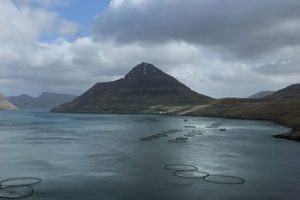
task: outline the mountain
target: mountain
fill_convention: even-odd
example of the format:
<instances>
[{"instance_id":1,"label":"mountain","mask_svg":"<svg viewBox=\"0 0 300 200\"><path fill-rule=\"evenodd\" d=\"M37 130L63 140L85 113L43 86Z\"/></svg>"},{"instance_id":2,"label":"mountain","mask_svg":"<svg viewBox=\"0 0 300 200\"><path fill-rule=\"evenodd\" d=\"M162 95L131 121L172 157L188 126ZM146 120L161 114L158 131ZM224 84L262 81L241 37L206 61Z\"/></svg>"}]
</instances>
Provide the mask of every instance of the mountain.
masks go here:
<instances>
[{"instance_id":1,"label":"mountain","mask_svg":"<svg viewBox=\"0 0 300 200\"><path fill-rule=\"evenodd\" d=\"M283 98L296 99L300 99L300 84L294 84L292 85L291 85L287 87L280 90L279 90L272 95L268 97L270 98Z\"/></svg>"},{"instance_id":2,"label":"mountain","mask_svg":"<svg viewBox=\"0 0 300 200\"><path fill-rule=\"evenodd\" d=\"M28 95L24 94L19 96L16 96L8 97L9 102L10 101L19 108L22 109L50 109L55 107L63 103L65 103L73 100L77 97L76 96L68 94L61 94L55 93L45 92L40 95L41 96L36 97L32 97Z\"/></svg>"},{"instance_id":3,"label":"mountain","mask_svg":"<svg viewBox=\"0 0 300 200\"><path fill-rule=\"evenodd\" d=\"M17 110L17 107L15 106L11 103L1 94L0 95L0 110Z\"/></svg>"},{"instance_id":4,"label":"mountain","mask_svg":"<svg viewBox=\"0 0 300 200\"><path fill-rule=\"evenodd\" d=\"M170 106L203 104L212 101L213 99L207 96L199 94L189 88L171 76L165 73L151 64L145 63L141 63L135 67L127 74L122 78L112 82L98 83L83 94L70 103L66 103L53 109L52 112L67 112L90 113L142 113L147 112L153 108L157 109L157 107Z\"/></svg>"},{"instance_id":5,"label":"mountain","mask_svg":"<svg viewBox=\"0 0 300 200\"><path fill-rule=\"evenodd\" d=\"M264 98L273 94L274 94L274 91L263 91L258 93L257 93L248 97L250 99L259 99Z\"/></svg>"}]
</instances>

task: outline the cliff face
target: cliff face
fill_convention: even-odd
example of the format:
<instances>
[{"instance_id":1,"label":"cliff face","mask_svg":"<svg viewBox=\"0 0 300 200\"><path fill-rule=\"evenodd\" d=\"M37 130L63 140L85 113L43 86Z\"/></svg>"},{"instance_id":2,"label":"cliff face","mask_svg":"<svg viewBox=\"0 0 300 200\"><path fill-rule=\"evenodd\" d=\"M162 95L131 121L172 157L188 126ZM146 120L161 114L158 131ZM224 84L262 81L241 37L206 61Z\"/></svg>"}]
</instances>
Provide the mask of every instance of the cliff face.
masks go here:
<instances>
[{"instance_id":1,"label":"cliff face","mask_svg":"<svg viewBox=\"0 0 300 200\"><path fill-rule=\"evenodd\" d=\"M82 95L71 102L57 107L52 110L54 112L78 112L89 113L87 112L96 113L142 113L147 111L153 106L166 106L189 105L204 104L212 101L212 98L197 93L178 81L173 77L167 74L150 64L146 63L141 63L135 67L123 78L112 82L100 83L96 84Z\"/></svg>"},{"instance_id":2,"label":"cliff face","mask_svg":"<svg viewBox=\"0 0 300 200\"><path fill-rule=\"evenodd\" d=\"M0 110L17 110L17 107L15 106L11 103L1 94L0 95Z\"/></svg>"}]
</instances>

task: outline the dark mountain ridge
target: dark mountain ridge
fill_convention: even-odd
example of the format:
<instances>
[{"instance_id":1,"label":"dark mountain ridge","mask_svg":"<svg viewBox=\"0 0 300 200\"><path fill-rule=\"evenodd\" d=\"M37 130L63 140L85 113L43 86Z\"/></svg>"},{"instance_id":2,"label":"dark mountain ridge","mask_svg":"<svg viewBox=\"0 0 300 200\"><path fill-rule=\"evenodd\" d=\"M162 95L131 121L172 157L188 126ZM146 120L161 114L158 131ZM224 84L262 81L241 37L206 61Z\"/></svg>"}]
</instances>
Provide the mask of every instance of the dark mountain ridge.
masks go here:
<instances>
[{"instance_id":1,"label":"dark mountain ridge","mask_svg":"<svg viewBox=\"0 0 300 200\"><path fill-rule=\"evenodd\" d=\"M151 64L145 63L141 63L135 67L121 79L115 81L103 83L98 83L72 102L64 104L52 110L54 112L62 112L105 113L142 113L157 105L164 106L189 105L201 104L210 102L212 98L197 93L186 86L171 76L165 73Z\"/></svg>"},{"instance_id":2,"label":"dark mountain ridge","mask_svg":"<svg viewBox=\"0 0 300 200\"><path fill-rule=\"evenodd\" d=\"M47 92L43 92L40 96L36 97L31 97L30 95L24 94L18 96L14 96L8 97L9 101L10 101L19 108L22 109L50 109L59 105L63 103L71 101L77 97L75 95L65 94L53 93Z\"/></svg>"},{"instance_id":3,"label":"dark mountain ridge","mask_svg":"<svg viewBox=\"0 0 300 200\"><path fill-rule=\"evenodd\" d=\"M259 92L248 97L250 99L258 99L265 98L266 97L274 94L274 91L262 91L260 92Z\"/></svg>"},{"instance_id":4,"label":"dark mountain ridge","mask_svg":"<svg viewBox=\"0 0 300 200\"><path fill-rule=\"evenodd\" d=\"M267 97L270 98L282 98L299 99L300 97L300 84L295 84L291 85L285 88L279 90L272 95Z\"/></svg>"}]
</instances>

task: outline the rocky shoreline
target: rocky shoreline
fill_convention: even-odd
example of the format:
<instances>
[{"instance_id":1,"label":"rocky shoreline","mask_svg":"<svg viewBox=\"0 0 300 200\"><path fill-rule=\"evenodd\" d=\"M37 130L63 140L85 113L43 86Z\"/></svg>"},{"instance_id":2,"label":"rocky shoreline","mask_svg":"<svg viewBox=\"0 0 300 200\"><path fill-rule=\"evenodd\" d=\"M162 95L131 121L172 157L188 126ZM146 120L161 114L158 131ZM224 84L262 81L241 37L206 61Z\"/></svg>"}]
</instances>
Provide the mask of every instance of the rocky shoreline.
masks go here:
<instances>
[{"instance_id":1,"label":"rocky shoreline","mask_svg":"<svg viewBox=\"0 0 300 200\"><path fill-rule=\"evenodd\" d=\"M290 131L292 132L281 134L275 135L272 137L283 139L291 140L300 142L300 131L294 130Z\"/></svg>"}]
</instances>

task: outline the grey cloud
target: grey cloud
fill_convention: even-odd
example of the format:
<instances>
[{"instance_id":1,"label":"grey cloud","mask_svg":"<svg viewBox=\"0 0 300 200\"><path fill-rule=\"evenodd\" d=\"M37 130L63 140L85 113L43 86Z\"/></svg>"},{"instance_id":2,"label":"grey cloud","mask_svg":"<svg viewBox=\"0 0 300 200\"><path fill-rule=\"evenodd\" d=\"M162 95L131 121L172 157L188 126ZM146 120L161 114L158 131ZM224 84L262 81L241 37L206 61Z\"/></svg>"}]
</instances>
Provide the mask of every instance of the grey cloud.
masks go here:
<instances>
[{"instance_id":1,"label":"grey cloud","mask_svg":"<svg viewBox=\"0 0 300 200\"><path fill-rule=\"evenodd\" d=\"M113 4L97 17L94 24L94 37L99 38L114 39L122 43L139 42L162 42L176 40L181 40L219 49L225 54L244 59L259 56L285 46L292 46L300 44L300 39L298 35L300 27L300 0L237 0L173 0L145 0L138 3L134 0L124 1L117 6L113 6ZM293 25L285 26L292 21Z\"/></svg>"},{"instance_id":2,"label":"grey cloud","mask_svg":"<svg viewBox=\"0 0 300 200\"><path fill-rule=\"evenodd\" d=\"M294 63L289 61L284 60L280 60L272 63L266 63L262 65L257 66L254 68L257 72L269 75L282 75L280 76L287 74L299 74L300 70L300 66L298 63Z\"/></svg>"}]
</instances>

